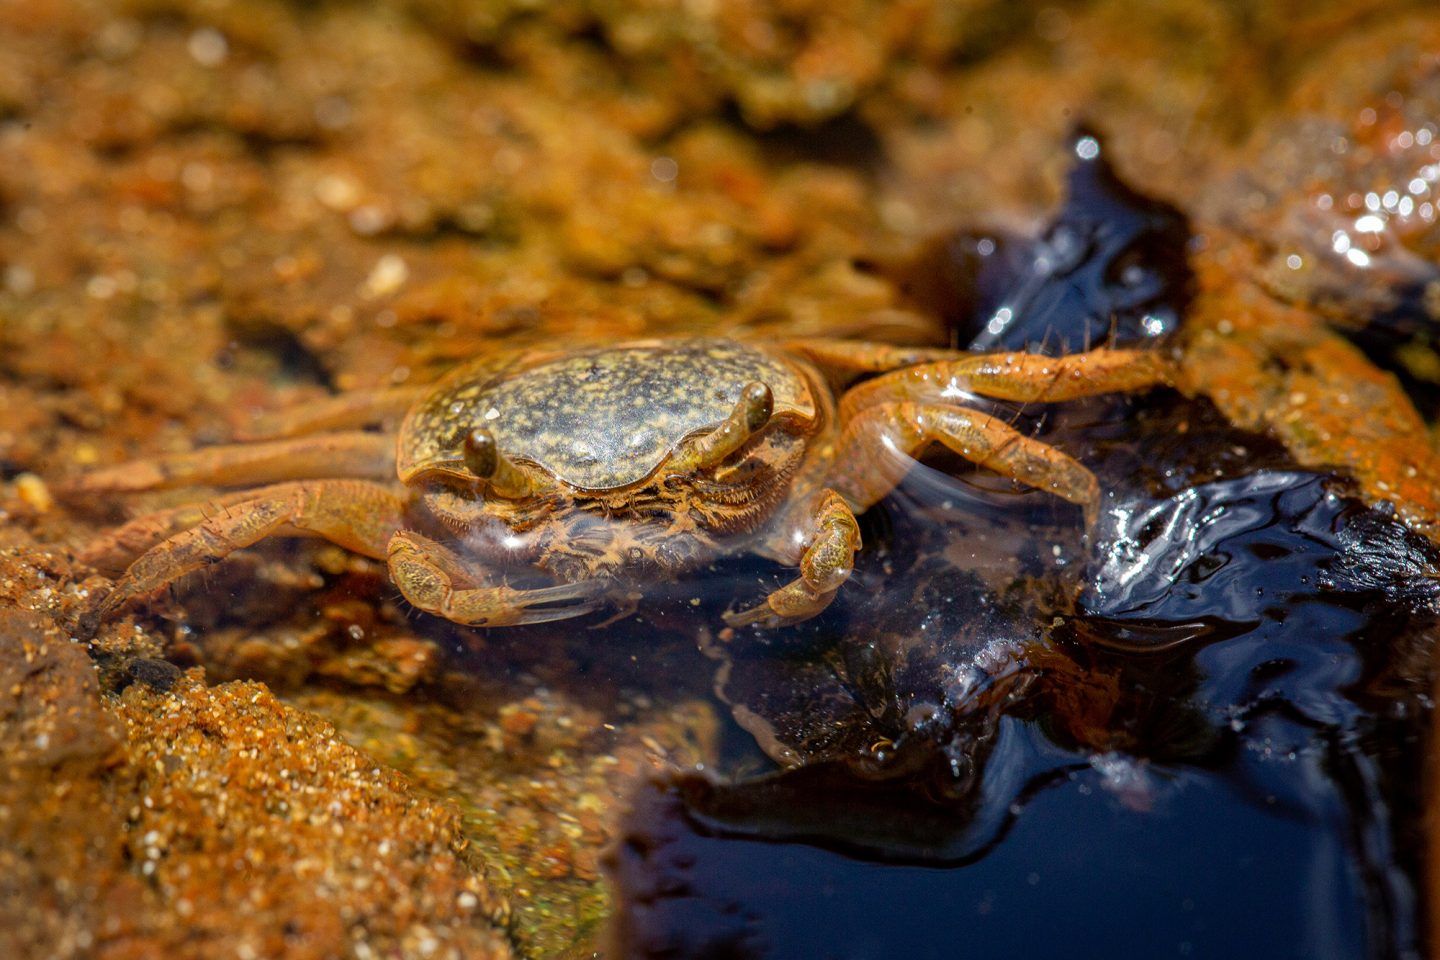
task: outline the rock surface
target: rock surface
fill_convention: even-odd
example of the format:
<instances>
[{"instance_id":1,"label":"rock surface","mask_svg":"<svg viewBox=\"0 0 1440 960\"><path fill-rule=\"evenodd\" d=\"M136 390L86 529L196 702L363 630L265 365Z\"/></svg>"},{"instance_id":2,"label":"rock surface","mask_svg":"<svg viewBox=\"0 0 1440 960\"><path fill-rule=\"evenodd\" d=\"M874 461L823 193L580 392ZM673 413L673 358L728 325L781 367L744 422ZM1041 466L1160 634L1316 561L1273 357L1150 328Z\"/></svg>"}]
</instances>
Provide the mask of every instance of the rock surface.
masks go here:
<instances>
[{"instance_id":1,"label":"rock surface","mask_svg":"<svg viewBox=\"0 0 1440 960\"><path fill-rule=\"evenodd\" d=\"M503 958L514 955L505 930L509 908L489 887L483 862L468 850L456 809L417 793L410 781L339 740L331 724L285 706L260 684L237 682L209 687L196 675L154 684L138 679L117 696L104 696L84 647L45 629L40 619L11 610L0 613L0 676L5 698L0 729L7 766L0 809L0 909L8 919L2 937L5 956L89 956L302 957L412 955Z\"/></svg>"}]
</instances>

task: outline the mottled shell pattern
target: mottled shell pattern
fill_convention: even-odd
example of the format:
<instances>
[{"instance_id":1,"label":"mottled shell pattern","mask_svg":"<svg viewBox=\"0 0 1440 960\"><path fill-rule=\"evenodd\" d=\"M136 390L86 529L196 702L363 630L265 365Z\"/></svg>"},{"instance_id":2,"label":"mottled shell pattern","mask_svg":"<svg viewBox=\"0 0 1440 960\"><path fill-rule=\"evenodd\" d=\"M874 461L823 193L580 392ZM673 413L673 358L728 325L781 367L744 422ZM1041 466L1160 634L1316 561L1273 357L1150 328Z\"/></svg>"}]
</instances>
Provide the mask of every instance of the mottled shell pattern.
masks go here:
<instances>
[{"instance_id":1,"label":"mottled shell pattern","mask_svg":"<svg viewBox=\"0 0 1440 960\"><path fill-rule=\"evenodd\" d=\"M750 345L720 338L698 338L680 341L645 341L582 352L538 355L504 367L482 361L453 372L411 410L400 433L398 472L403 482L431 469L464 475L461 441L470 428L485 426L493 433L502 452L517 462L535 465L575 489L604 492L648 479L687 437L716 427L734 408L746 383L765 382L773 393L775 415L809 423L817 416L813 388L803 368L790 359Z\"/></svg>"}]
</instances>

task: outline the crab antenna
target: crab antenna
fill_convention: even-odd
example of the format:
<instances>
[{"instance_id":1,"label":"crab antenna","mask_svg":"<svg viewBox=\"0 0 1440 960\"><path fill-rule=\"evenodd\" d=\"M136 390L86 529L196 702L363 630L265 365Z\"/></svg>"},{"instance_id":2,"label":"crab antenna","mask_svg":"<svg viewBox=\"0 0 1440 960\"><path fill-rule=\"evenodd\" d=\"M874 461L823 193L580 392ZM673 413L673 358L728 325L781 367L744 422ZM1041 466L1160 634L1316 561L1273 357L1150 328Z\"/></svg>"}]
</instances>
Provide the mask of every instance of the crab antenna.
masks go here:
<instances>
[{"instance_id":1,"label":"crab antenna","mask_svg":"<svg viewBox=\"0 0 1440 960\"><path fill-rule=\"evenodd\" d=\"M756 381L747 384L742 390L739 399L729 415L714 431L699 438L684 457L683 466L698 468L715 466L739 448L768 422L772 415L774 403L771 389L764 383Z\"/></svg>"},{"instance_id":2,"label":"crab antenna","mask_svg":"<svg viewBox=\"0 0 1440 960\"><path fill-rule=\"evenodd\" d=\"M467 433L463 442L463 457L467 469L502 497L517 499L534 494L537 488L531 477L502 453L492 432L484 428L475 428Z\"/></svg>"}]
</instances>

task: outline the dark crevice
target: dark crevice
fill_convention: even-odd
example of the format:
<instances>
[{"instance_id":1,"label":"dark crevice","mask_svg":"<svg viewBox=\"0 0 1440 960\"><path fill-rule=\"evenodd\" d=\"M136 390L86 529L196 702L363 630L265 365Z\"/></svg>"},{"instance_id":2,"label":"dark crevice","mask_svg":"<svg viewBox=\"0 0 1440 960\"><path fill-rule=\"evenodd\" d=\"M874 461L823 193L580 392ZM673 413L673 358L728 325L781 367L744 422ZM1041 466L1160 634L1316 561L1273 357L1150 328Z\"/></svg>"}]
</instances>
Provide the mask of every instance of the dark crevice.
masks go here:
<instances>
[{"instance_id":1,"label":"dark crevice","mask_svg":"<svg viewBox=\"0 0 1440 960\"><path fill-rule=\"evenodd\" d=\"M142 140L116 138L90 142L90 148L99 159L116 164L132 161L141 151L149 149L156 143L170 142L208 135L230 137L258 162L269 163L279 151L286 149L315 150L324 146L324 140L320 136L300 133L286 134L254 129L241 129L205 118L190 118L172 124L153 138Z\"/></svg>"},{"instance_id":2,"label":"dark crevice","mask_svg":"<svg viewBox=\"0 0 1440 960\"><path fill-rule=\"evenodd\" d=\"M234 362L228 351L237 347L270 355L275 360L281 379L293 383L312 383L334 390L334 385L329 371L319 357L313 352L290 330L275 323L259 319L251 319L244 322L231 321L230 327L234 342L227 350L215 359L222 368Z\"/></svg>"},{"instance_id":3,"label":"dark crevice","mask_svg":"<svg viewBox=\"0 0 1440 960\"><path fill-rule=\"evenodd\" d=\"M1356 328L1334 323L1333 328L1343 334L1363 352L1371 362L1395 376L1406 393L1427 422L1435 422L1440 416L1440 381L1418 373L1414 364L1405 361L1407 351L1434 359L1435 365L1440 366L1440 325L1427 307L1427 285L1412 285L1395 290L1393 306L1374 314L1363 326Z\"/></svg>"},{"instance_id":4,"label":"dark crevice","mask_svg":"<svg viewBox=\"0 0 1440 960\"><path fill-rule=\"evenodd\" d=\"M757 144L766 160L777 166L805 163L815 163L848 168L869 176L876 175L885 160L885 146L878 132L853 109L818 124L809 126L792 123L785 123L764 131L754 131L746 125L737 106L731 102L724 110L723 117L728 123L747 132Z\"/></svg>"}]
</instances>

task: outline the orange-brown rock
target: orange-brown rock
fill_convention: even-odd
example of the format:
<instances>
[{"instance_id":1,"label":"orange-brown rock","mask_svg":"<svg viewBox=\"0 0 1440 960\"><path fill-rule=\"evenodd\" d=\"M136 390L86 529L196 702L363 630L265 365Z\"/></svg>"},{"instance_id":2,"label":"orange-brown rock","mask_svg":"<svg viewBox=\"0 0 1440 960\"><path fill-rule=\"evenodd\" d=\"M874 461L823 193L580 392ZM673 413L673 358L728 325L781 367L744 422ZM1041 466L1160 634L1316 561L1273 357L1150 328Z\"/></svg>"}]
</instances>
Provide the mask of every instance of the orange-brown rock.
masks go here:
<instances>
[{"instance_id":1,"label":"orange-brown rock","mask_svg":"<svg viewBox=\"0 0 1440 960\"><path fill-rule=\"evenodd\" d=\"M503 958L512 955L505 930L508 908L487 885L484 865L468 850L455 810L417 794L407 780L341 741L329 724L283 705L258 683L233 683L210 688L194 675L165 691L136 681L116 698L102 696L87 652L30 614L0 610L0 748L5 758L0 801L0 954L14 958L79 956L119 960L165 955L191 957L311 957L406 955Z\"/></svg>"}]
</instances>

